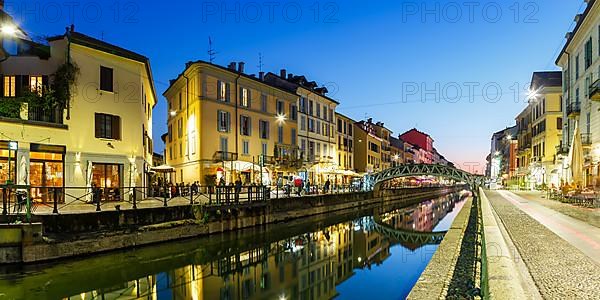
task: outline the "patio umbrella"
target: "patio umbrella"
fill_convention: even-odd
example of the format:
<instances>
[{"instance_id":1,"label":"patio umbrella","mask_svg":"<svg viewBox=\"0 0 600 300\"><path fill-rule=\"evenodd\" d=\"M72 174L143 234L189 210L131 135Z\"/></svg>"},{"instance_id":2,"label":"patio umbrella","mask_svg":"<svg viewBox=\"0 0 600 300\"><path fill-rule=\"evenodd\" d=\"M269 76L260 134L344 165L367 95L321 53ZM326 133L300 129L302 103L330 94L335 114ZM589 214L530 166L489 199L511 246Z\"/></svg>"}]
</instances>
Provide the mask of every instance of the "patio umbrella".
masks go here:
<instances>
[{"instance_id":1,"label":"patio umbrella","mask_svg":"<svg viewBox=\"0 0 600 300\"><path fill-rule=\"evenodd\" d=\"M571 149L571 161L572 183L579 185L583 185L583 167L584 159L582 143L579 128L578 121L575 126L573 141Z\"/></svg>"}]
</instances>

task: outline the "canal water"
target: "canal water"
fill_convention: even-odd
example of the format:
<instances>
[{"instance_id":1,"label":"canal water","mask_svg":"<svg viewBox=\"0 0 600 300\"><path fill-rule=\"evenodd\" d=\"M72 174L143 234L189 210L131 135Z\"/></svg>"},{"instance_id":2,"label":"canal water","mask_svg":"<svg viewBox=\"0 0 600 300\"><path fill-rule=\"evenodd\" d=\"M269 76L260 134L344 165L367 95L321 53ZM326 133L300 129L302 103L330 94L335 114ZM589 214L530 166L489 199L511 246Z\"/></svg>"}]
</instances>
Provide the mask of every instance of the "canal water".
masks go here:
<instances>
[{"instance_id":1,"label":"canal water","mask_svg":"<svg viewBox=\"0 0 600 300\"><path fill-rule=\"evenodd\" d=\"M273 299L404 299L419 278L438 246L440 236L447 230L462 207L467 193L462 192L421 202L420 204L384 212L358 212L354 214L316 219L293 225L283 224L264 229L233 233L171 243L50 264L21 267L0 267L0 299Z\"/></svg>"}]
</instances>

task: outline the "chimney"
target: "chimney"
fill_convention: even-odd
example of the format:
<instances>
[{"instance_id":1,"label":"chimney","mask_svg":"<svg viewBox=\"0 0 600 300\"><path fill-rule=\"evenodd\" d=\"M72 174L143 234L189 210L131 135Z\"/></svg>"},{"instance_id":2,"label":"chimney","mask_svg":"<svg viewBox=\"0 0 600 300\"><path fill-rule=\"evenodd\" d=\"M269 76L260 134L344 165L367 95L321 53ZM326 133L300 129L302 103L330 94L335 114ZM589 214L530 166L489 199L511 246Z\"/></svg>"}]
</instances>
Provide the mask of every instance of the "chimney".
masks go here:
<instances>
[{"instance_id":1,"label":"chimney","mask_svg":"<svg viewBox=\"0 0 600 300\"><path fill-rule=\"evenodd\" d=\"M235 62L231 62L228 66L228 70L229 69L233 71L236 71L236 64Z\"/></svg>"},{"instance_id":2,"label":"chimney","mask_svg":"<svg viewBox=\"0 0 600 300\"><path fill-rule=\"evenodd\" d=\"M293 74L289 73L291 74L286 75L288 76L288 80L292 80L293 78Z\"/></svg>"},{"instance_id":3,"label":"chimney","mask_svg":"<svg viewBox=\"0 0 600 300\"><path fill-rule=\"evenodd\" d=\"M245 62L239 62L238 65L238 72L240 73L244 73L245 66Z\"/></svg>"},{"instance_id":4,"label":"chimney","mask_svg":"<svg viewBox=\"0 0 600 300\"><path fill-rule=\"evenodd\" d=\"M577 14L574 19L574 22L578 24L581 20L582 18L582 14Z\"/></svg>"},{"instance_id":5,"label":"chimney","mask_svg":"<svg viewBox=\"0 0 600 300\"><path fill-rule=\"evenodd\" d=\"M75 32L75 26L76 25L72 24L70 26L70 32Z\"/></svg>"},{"instance_id":6,"label":"chimney","mask_svg":"<svg viewBox=\"0 0 600 300\"><path fill-rule=\"evenodd\" d=\"M264 78L265 72L261 71L260 73L259 71L259 79L262 81L264 81Z\"/></svg>"},{"instance_id":7,"label":"chimney","mask_svg":"<svg viewBox=\"0 0 600 300\"><path fill-rule=\"evenodd\" d=\"M286 69L281 69L280 72L280 76L282 79L286 79L286 75L287 73Z\"/></svg>"},{"instance_id":8,"label":"chimney","mask_svg":"<svg viewBox=\"0 0 600 300\"><path fill-rule=\"evenodd\" d=\"M567 32L565 36L566 39L569 40L572 38L573 32Z\"/></svg>"}]
</instances>

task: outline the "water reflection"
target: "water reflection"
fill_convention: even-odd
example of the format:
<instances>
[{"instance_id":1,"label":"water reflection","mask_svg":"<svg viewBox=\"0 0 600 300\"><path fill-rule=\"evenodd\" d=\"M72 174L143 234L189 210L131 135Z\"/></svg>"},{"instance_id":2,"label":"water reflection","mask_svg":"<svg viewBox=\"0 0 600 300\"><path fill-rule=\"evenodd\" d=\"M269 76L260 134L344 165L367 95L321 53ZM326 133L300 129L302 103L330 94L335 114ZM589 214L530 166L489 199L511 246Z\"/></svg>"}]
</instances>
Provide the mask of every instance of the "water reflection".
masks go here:
<instances>
[{"instance_id":1,"label":"water reflection","mask_svg":"<svg viewBox=\"0 0 600 300\"><path fill-rule=\"evenodd\" d=\"M107 285L108 280L99 281L97 286L104 286L87 292L70 294L66 299L287 299L312 299L351 298L354 289L362 288L352 281L367 282L372 266L384 265L391 256L402 254L405 265L392 266L403 272L411 273L411 281L401 283L405 288L393 297L402 298L414 283L424 268L425 262L416 267L410 267L410 260L423 260L421 256L409 256L405 261L403 251L413 252L429 242L425 240L403 240L395 235L376 230L376 225L404 234L409 234L446 230L455 214L446 218L462 200L465 194L455 194L424 202L411 207L372 215L281 240L240 252L231 249L207 256L205 252L173 254L166 263L157 258L156 265L167 266L163 272L157 272L125 282ZM12 284L23 284L22 295L4 294L9 299L35 294L42 298L50 298L66 290L44 291L41 287L26 286L37 284L35 280L28 281L23 278L13 278ZM120 269L122 273L136 265L121 265ZM177 256L182 256L185 264L177 260ZM119 282L119 276L113 276L114 281ZM337 288L343 285L343 294ZM71 291L78 291L74 284ZM355 276L357 272L361 272L361 276ZM382 286L388 283L378 282Z\"/></svg>"}]
</instances>

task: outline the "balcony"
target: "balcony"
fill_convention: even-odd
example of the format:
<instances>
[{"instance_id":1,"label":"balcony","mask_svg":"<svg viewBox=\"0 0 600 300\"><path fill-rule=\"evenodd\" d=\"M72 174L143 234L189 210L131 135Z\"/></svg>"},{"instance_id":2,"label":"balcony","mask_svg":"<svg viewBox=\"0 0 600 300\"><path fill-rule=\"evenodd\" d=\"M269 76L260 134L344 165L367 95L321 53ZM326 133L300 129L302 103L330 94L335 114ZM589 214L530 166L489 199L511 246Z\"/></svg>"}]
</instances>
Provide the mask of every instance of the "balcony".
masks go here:
<instances>
[{"instance_id":1,"label":"balcony","mask_svg":"<svg viewBox=\"0 0 600 300\"><path fill-rule=\"evenodd\" d=\"M568 104L567 109L567 116L570 118L574 118L579 116L580 115L581 107L580 103L576 102Z\"/></svg>"},{"instance_id":2,"label":"balcony","mask_svg":"<svg viewBox=\"0 0 600 300\"><path fill-rule=\"evenodd\" d=\"M41 122L56 125L63 125L63 119L64 109L58 108L43 108L30 105L16 98L2 98L3 105L0 108L0 117L2 118L25 121Z\"/></svg>"},{"instance_id":3,"label":"balcony","mask_svg":"<svg viewBox=\"0 0 600 300\"><path fill-rule=\"evenodd\" d=\"M566 146L561 144L556 146L556 154L559 155L567 155L569 151L569 148Z\"/></svg>"},{"instance_id":4,"label":"balcony","mask_svg":"<svg viewBox=\"0 0 600 300\"><path fill-rule=\"evenodd\" d=\"M213 160L215 163L229 161L234 161L238 159L238 155L239 154L235 153L220 151L216 151L213 156Z\"/></svg>"},{"instance_id":5,"label":"balcony","mask_svg":"<svg viewBox=\"0 0 600 300\"><path fill-rule=\"evenodd\" d=\"M584 146L591 146L592 144L592 137L591 133L582 133L581 136L581 144Z\"/></svg>"},{"instance_id":6,"label":"balcony","mask_svg":"<svg viewBox=\"0 0 600 300\"><path fill-rule=\"evenodd\" d=\"M589 96L591 100L596 101L600 101L600 78L590 85L589 90Z\"/></svg>"}]
</instances>

